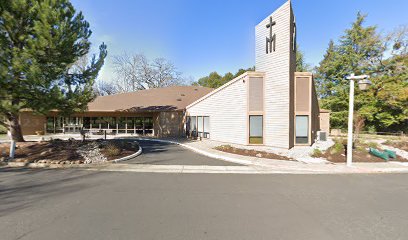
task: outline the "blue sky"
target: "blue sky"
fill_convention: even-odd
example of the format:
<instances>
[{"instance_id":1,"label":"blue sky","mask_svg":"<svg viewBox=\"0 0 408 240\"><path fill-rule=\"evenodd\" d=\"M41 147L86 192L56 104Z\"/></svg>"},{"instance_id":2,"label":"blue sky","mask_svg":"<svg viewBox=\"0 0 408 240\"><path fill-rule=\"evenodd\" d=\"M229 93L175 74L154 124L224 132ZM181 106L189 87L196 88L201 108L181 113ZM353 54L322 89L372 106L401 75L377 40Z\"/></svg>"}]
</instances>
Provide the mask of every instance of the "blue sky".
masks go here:
<instances>
[{"instance_id":1,"label":"blue sky","mask_svg":"<svg viewBox=\"0 0 408 240\"><path fill-rule=\"evenodd\" d=\"M115 77L112 68L111 57L125 52L132 53L143 53L150 58L163 57L172 61L185 77L192 77L196 80L212 71L216 71L220 73L234 72L241 68L255 66L254 26L283 4L287 0L204 0L97 0L72 0L75 7L84 13L86 20L90 23L93 33L91 41L95 50L101 42L107 43L109 56L98 79L109 81ZM315 66L321 60L330 39L337 39L343 32L353 22L358 11L368 14L366 25L376 25L381 32L386 33L401 25L408 25L408 18L406 12L408 5L408 0L292 0L293 6L297 22L298 40L301 50L305 53L306 61Z\"/></svg>"}]
</instances>

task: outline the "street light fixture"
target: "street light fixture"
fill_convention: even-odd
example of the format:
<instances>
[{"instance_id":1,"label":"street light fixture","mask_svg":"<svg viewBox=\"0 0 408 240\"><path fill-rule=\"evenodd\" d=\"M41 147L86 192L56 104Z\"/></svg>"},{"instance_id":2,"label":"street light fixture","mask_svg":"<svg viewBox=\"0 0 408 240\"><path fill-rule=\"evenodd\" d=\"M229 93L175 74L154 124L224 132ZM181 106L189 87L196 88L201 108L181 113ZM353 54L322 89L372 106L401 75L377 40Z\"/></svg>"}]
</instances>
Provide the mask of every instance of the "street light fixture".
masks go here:
<instances>
[{"instance_id":1,"label":"street light fixture","mask_svg":"<svg viewBox=\"0 0 408 240\"><path fill-rule=\"evenodd\" d=\"M353 122L354 102L354 90L355 80L358 80L359 88L359 89L363 91L367 90L372 83L369 79L369 75L363 75L355 76L354 73L349 76L346 79L350 81L350 86L349 107L348 126L348 130L347 151L347 165L349 168L352 164L352 157L353 135Z\"/></svg>"}]
</instances>

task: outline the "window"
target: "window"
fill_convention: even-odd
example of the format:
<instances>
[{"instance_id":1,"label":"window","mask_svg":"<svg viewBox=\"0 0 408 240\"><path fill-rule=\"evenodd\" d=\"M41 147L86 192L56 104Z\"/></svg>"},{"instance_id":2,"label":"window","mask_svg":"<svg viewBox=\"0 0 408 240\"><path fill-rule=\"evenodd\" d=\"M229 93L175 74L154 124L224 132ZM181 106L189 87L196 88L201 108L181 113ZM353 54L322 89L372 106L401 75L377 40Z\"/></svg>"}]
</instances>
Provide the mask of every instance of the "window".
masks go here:
<instances>
[{"instance_id":1,"label":"window","mask_svg":"<svg viewBox=\"0 0 408 240\"><path fill-rule=\"evenodd\" d=\"M143 133L143 123L144 125L143 118L141 117L138 117L134 118L134 119L136 131L136 134L142 135Z\"/></svg>"},{"instance_id":2,"label":"window","mask_svg":"<svg viewBox=\"0 0 408 240\"><path fill-rule=\"evenodd\" d=\"M55 126L54 127L55 122L54 119L55 121L54 117L47 117L47 127L46 131L49 132L54 132L54 128Z\"/></svg>"},{"instance_id":3,"label":"window","mask_svg":"<svg viewBox=\"0 0 408 240\"><path fill-rule=\"evenodd\" d=\"M203 117L203 137L205 138L209 138L210 132L210 119L207 115L206 117Z\"/></svg>"},{"instance_id":4,"label":"window","mask_svg":"<svg viewBox=\"0 0 408 240\"><path fill-rule=\"evenodd\" d=\"M117 118L118 124L118 130L119 128L118 132L120 133L124 133L126 132L125 128L126 130L126 117L119 117Z\"/></svg>"},{"instance_id":5,"label":"window","mask_svg":"<svg viewBox=\"0 0 408 240\"><path fill-rule=\"evenodd\" d=\"M198 137L209 138L210 136L210 117L208 116L189 116L187 122L187 126L186 128L189 135L194 137Z\"/></svg>"},{"instance_id":6,"label":"window","mask_svg":"<svg viewBox=\"0 0 408 240\"><path fill-rule=\"evenodd\" d=\"M148 117L144 118L144 132L145 130L144 134L153 134L153 118L151 117Z\"/></svg>"},{"instance_id":7,"label":"window","mask_svg":"<svg viewBox=\"0 0 408 240\"><path fill-rule=\"evenodd\" d=\"M309 129L308 116L296 116L296 144L308 144L309 142Z\"/></svg>"},{"instance_id":8,"label":"window","mask_svg":"<svg viewBox=\"0 0 408 240\"><path fill-rule=\"evenodd\" d=\"M194 115L193 117L188 118L190 119L190 124L189 131L190 135L196 137L197 135L197 119Z\"/></svg>"},{"instance_id":9,"label":"window","mask_svg":"<svg viewBox=\"0 0 408 240\"><path fill-rule=\"evenodd\" d=\"M249 143L252 144L263 144L263 116L249 116Z\"/></svg>"},{"instance_id":10,"label":"window","mask_svg":"<svg viewBox=\"0 0 408 240\"><path fill-rule=\"evenodd\" d=\"M203 137L203 118L204 117L200 116L198 118L197 116L197 121L198 137Z\"/></svg>"}]
</instances>

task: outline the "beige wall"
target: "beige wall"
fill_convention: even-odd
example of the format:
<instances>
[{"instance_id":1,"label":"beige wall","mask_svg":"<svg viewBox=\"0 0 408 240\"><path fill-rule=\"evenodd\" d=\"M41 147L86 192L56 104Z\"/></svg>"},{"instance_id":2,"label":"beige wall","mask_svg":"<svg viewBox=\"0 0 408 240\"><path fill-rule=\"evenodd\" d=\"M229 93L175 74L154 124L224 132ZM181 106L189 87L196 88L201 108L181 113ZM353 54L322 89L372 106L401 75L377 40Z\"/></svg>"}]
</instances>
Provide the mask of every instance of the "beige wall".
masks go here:
<instances>
[{"instance_id":1,"label":"beige wall","mask_svg":"<svg viewBox=\"0 0 408 240\"><path fill-rule=\"evenodd\" d=\"M153 119L154 123L154 130L155 136L162 137L178 137L185 136L184 127L185 118L184 117L184 113L179 111L180 112L161 112L155 115Z\"/></svg>"},{"instance_id":2,"label":"beige wall","mask_svg":"<svg viewBox=\"0 0 408 240\"><path fill-rule=\"evenodd\" d=\"M32 135L36 134L36 131L44 131L44 129L46 122L46 117L43 115L36 115L31 112L21 112L20 115L20 122L23 134L24 135Z\"/></svg>"},{"instance_id":3,"label":"beige wall","mask_svg":"<svg viewBox=\"0 0 408 240\"><path fill-rule=\"evenodd\" d=\"M320 112L319 104L316 90L315 86L315 82L313 77L312 75L311 82L311 102L312 100L311 119L312 123L311 124L311 130L312 130L311 134L312 138L311 140L311 144L313 144L316 139L317 135L317 132L320 131L320 120L319 116Z\"/></svg>"},{"instance_id":4,"label":"beige wall","mask_svg":"<svg viewBox=\"0 0 408 240\"><path fill-rule=\"evenodd\" d=\"M307 145L313 144L316 138L317 133L320 129L320 120L319 115L320 111L319 106L316 89L315 88L315 83L313 78L313 74L308 72L295 72L295 109L294 120L297 115L309 116L309 142ZM296 137L295 134L293 137L294 141ZM294 130L296 130L296 126L294 126Z\"/></svg>"},{"instance_id":5,"label":"beige wall","mask_svg":"<svg viewBox=\"0 0 408 240\"><path fill-rule=\"evenodd\" d=\"M330 132L330 112L326 111L324 112L320 112L320 129L321 131L325 131L329 136Z\"/></svg>"}]
</instances>

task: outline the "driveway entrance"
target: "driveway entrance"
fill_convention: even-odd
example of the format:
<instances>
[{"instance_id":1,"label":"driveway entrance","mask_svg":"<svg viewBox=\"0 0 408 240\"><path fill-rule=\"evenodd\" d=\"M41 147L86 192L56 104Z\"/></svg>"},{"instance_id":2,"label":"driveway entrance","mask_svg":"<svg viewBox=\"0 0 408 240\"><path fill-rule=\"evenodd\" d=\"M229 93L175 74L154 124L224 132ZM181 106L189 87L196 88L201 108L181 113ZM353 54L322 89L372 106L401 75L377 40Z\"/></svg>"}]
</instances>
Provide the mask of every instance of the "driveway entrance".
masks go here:
<instances>
[{"instance_id":1,"label":"driveway entrance","mask_svg":"<svg viewBox=\"0 0 408 240\"><path fill-rule=\"evenodd\" d=\"M138 141L143 149L143 151L141 155L131 160L127 161L123 163L136 164L142 164L165 165L199 165L222 166L240 166L240 164L233 163L212 158L201 155L190 150L184 148L178 145L169 143L152 141L144 140L138 140Z\"/></svg>"}]
</instances>

